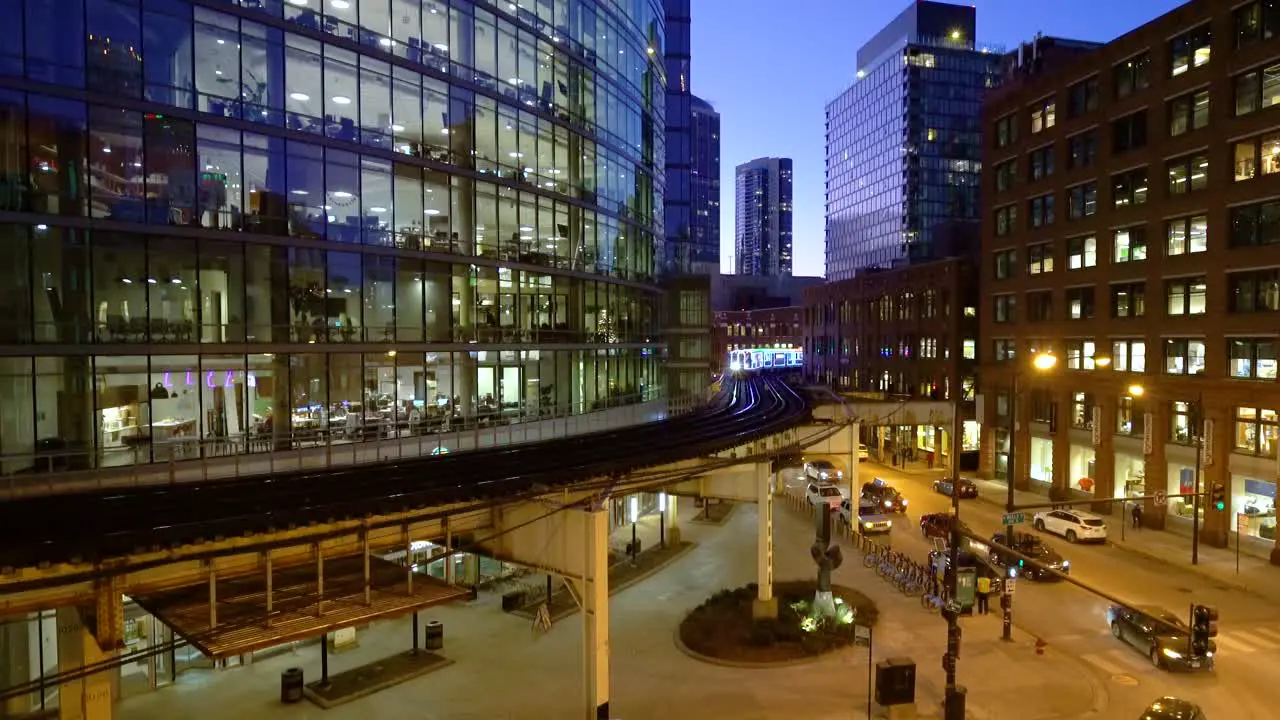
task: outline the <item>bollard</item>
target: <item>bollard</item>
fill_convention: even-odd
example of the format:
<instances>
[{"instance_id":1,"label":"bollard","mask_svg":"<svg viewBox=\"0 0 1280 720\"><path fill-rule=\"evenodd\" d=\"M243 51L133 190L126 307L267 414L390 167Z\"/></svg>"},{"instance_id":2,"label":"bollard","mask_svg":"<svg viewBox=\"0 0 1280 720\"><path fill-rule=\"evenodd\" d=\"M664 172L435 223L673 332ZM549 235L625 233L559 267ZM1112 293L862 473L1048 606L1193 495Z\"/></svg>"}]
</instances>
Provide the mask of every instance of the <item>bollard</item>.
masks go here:
<instances>
[{"instance_id":1,"label":"bollard","mask_svg":"<svg viewBox=\"0 0 1280 720\"><path fill-rule=\"evenodd\" d=\"M1047 647L1047 643L1043 639L1038 637L1036 640L1035 649L1036 654L1042 656L1045 654Z\"/></svg>"}]
</instances>

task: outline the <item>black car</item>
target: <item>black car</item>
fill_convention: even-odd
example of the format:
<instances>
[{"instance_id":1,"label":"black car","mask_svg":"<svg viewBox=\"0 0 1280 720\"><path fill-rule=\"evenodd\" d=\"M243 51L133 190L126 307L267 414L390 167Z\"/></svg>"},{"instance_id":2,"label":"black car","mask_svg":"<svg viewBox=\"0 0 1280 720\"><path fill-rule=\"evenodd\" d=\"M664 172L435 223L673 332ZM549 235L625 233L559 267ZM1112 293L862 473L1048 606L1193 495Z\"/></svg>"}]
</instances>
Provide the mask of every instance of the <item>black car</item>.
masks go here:
<instances>
[{"instance_id":1,"label":"black car","mask_svg":"<svg viewBox=\"0 0 1280 720\"><path fill-rule=\"evenodd\" d=\"M978 489L976 485L972 480L965 478L961 478L955 482L949 478L936 480L933 485L935 492L948 496L952 496L953 490L960 499L970 499L978 497Z\"/></svg>"},{"instance_id":2,"label":"black car","mask_svg":"<svg viewBox=\"0 0 1280 720\"><path fill-rule=\"evenodd\" d=\"M920 525L922 535L926 538L936 538L949 541L952 525L956 522L955 517L948 513L932 513L921 516ZM963 521L959 521L959 526L961 530L969 531L968 527ZM966 545L962 544L962 548Z\"/></svg>"},{"instance_id":3,"label":"black car","mask_svg":"<svg viewBox=\"0 0 1280 720\"><path fill-rule=\"evenodd\" d=\"M898 490L886 484L884 480L877 478L872 482L864 483L861 492L861 498L866 501L873 502L880 507L882 512L906 513L908 502Z\"/></svg>"},{"instance_id":4,"label":"black car","mask_svg":"<svg viewBox=\"0 0 1280 720\"><path fill-rule=\"evenodd\" d=\"M1210 641L1208 654L1203 658L1190 657L1188 642L1189 629L1183 621L1168 611L1156 606L1143 606L1132 608L1113 604L1107 611L1107 619L1113 636L1125 642L1146 655L1157 668L1172 670L1212 670L1217 649L1216 644Z\"/></svg>"},{"instance_id":5,"label":"black car","mask_svg":"<svg viewBox=\"0 0 1280 720\"><path fill-rule=\"evenodd\" d=\"M1198 705L1179 698L1166 696L1153 701L1144 711L1138 720L1207 720L1206 716Z\"/></svg>"},{"instance_id":6,"label":"black car","mask_svg":"<svg viewBox=\"0 0 1280 720\"><path fill-rule=\"evenodd\" d=\"M1036 535L1014 532L1011 549L1063 574L1069 573L1070 563L1047 545ZM993 565L1002 566L1013 566L1018 568L1018 576L1034 580L1057 580L1055 576L1029 563L1025 563L1018 557L1002 552L998 545L1006 545L1003 532L992 536L989 558Z\"/></svg>"}]
</instances>

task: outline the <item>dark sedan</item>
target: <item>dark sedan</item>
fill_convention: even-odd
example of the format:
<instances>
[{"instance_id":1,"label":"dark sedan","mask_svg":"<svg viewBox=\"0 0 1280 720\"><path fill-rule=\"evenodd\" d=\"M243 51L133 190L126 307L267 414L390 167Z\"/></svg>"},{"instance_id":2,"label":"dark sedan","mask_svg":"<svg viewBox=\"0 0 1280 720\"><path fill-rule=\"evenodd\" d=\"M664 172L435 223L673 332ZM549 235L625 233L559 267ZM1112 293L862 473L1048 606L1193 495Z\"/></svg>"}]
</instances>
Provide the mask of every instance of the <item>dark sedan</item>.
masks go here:
<instances>
[{"instance_id":1,"label":"dark sedan","mask_svg":"<svg viewBox=\"0 0 1280 720\"><path fill-rule=\"evenodd\" d=\"M1053 570L1065 574L1070 572L1070 563L1035 535L1014 532L1011 549L1036 561ZM1004 533L996 533L992 538L989 556L993 565L1018 567L1018 575L1033 580L1057 580L1056 576L1030 563L1023 562L1016 556L1002 552L998 545L1005 545Z\"/></svg>"},{"instance_id":2,"label":"dark sedan","mask_svg":"<svg viewBox=\"0 0 1280 720\"><path fill-rule=\"evenodd\" d=\"M955 482L949 478L936 480L933 485L935 492L948 496L952 496L953 492L961 499L970 499L978 497L978 489L976 485L972 480L965 478L961 478Z\"/></svg>"},{"instance_id":3,"label":"dark sedan","mask_svg":"<svg viewBox=\"0 0 1280 720\"><path fill-rule=\"evenodd\" d=\"M882 509L882 512L891 513L905 513L908 502L898 490L888 485L881 479L877 478L872 482L864 483L861 492L861 498L865 501L873 502Z\"/></svg>"},{"instance_id":4,"label":"dark sedan","mask_svg":"<svg viewBox=\"0 0 1280 720\"><path fill-rule=\"evenodd\" d=\"M1166 696L1153 701L1138 720L1206 720L1206 716L1198 705L1179 698Z\"/></svg>"},{"instance_id":5,"label":"dark sedan","mask_svg":"<svg viewBox=\"0 0 1280 720\"><path fill-rule=\"evenodd\" d=\"M1172 670L1189 670L1212 669L1217 645L1211 641L1207 655L1203 658L1190 657L1188 642L1189 629L1183 621L1168 611L1156 606L1143 606L1132 608L1113 604L1107 611L1107 619L1113 636L1125 642L1146 655L1157 668Z\"/></svg>"},{"instance_id":6,"label":"dark sedan","mask_svg":"<svg viewBox=\"0 0 1280 720\"><path fill-rule=\"evenodd\" d=\"M923 515L920 520L920 526L922 534L925 538L937 538L948 542L955 518L950 513L932 513ZM968 526L961 520L959 526L961 530L969 531ZM962 542L961 548L966 547Z\"/></svg>"}]
</instances>

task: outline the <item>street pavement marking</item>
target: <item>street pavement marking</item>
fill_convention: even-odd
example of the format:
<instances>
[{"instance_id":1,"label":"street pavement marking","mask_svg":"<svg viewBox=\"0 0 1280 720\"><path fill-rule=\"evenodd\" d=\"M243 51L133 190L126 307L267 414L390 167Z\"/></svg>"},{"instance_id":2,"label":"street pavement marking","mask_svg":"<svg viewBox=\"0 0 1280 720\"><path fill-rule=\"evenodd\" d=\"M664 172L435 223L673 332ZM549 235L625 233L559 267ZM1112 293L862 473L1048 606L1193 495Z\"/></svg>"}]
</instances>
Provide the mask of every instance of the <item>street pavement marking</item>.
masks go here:
<instances>
[{"instance_id":1,"label":"street pavement marking","mask_svg":"<svg viewBox=\"0 0 1280 720\"><path fill-rule=\"evenodd\" d=\"M1094 665L1105 672L1114 675L1122 674L1135 671L1147 671L1152 668L1126 648L1109 650L1104 653L1096 653L1081 655L1081 659Z\"/></svg>"},{"instance_id":2,"label":"street pavement marking","mask_svg":"<svg viewBox=\"0 0 1280 720\"><path fill-rule=\"evenodd\" d=\"M1236 631L1230 634L1232 638L1254 645L1264 650L1273 650L1280 647L1276 642L1258 637L1249 632L1241 631ZM1253 632L1260 632L1257 628Z\"/></svg>"},{"instance_id":3,"label":"street pavement marking","mask_svg":"<svg viewBox=\"0 0 1280 720\"><path fill-rule=\"evenodd\" d=\"M1274 640L1280 641L1280 632L1263 627L1254 628L1254 632L1258 633Z\"/></svg>"},{"instance_id":4,"label":"street pavement marking","mask_svg":"<svg viewBox=\"0 0 1280 720\"><path fill-rule=\"evenodd\" d=\"M1219 646L1243 653L1251 653L1257 650L1245 642L1226 636L1219 635L1214 639Z\"/></svg>"}]
</instances>

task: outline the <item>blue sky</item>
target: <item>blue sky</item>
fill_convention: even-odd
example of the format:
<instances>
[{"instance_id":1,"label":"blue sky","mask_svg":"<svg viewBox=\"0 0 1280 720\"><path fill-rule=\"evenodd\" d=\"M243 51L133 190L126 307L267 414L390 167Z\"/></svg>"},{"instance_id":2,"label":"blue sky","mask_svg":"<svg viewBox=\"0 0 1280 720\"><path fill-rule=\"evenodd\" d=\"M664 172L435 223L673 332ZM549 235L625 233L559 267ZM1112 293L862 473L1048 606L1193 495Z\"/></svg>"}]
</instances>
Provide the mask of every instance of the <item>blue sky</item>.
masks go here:
<instances>
[{"instance_id":1,"label":"blue sky","mask_svg":"<svg viewBox=\"0 0 1280 720\"><path fill-rule=\"evenodd\" d=\"M782 156L794 159L795 185L794 208L795 275L823 274L824 150L824 106L854 80L856 50L909 4L909 0L789 0L779 3L756 0L693 0L692 33L692 90L713 104L721 114L722 212L721 267L728 270L734 238L734 166L760 156ZM978 43L1014 47L1037 33L1106 42L1182 4L1176 0L976 0Z\"/></svg>"}]
</instances>

